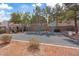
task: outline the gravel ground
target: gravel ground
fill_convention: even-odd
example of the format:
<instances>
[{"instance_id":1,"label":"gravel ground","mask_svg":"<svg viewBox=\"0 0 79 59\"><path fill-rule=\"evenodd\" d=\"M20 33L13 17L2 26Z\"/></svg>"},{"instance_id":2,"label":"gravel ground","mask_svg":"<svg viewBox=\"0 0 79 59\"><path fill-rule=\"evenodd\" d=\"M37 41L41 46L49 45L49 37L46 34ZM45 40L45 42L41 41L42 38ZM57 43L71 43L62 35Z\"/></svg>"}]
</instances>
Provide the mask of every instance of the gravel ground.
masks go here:
<instances>
[{"instance_id":1,"label":"gravel ground","mask_svg":"<svg viewBox=\"0 0 79 59\"><path fill-rule=\"evenodd\" d=\"M7 45L5 45L5 46L0 48L0 56L79 56L79 49L75 48L71 48L63 47L54 45L50 46L52 45L48 45L40 44L40 50L38 52L34 53L28 51L27 49L29 45L29 43L24 41L25 42L19 41L11 41L11 43Z\"/></svg>"}]
</instances>

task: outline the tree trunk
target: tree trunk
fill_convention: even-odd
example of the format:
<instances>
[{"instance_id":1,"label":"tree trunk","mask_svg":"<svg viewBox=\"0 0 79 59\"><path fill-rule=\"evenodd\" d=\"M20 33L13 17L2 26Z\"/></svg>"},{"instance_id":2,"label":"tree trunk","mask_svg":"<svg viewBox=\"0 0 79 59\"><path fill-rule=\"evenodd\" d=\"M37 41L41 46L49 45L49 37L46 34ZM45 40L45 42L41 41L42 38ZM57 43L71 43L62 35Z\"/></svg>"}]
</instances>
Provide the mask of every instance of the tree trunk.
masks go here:
<instances>
[{"instance_id":1,"label":"tree trunk","mask_svg":"<svg viewBox=\"0 0 79 59\"><path fill-rule=\"evenodd\" d=\"M58 18L56 18L56 29L58 29Z\"/></svg>"},{"instance_id":2,"label":"tree trunk","mask_svg":"<svg viewBox=\"0 0 79 59\"><path fill-rule=\"evenodd\" d=\"M75 33L78 34L78 26L76 16L78 15L75 15L75 21L74 19L75 25ZM76 14L77 14L76 10L75 13Z\"/></svg>"}]
</instances>

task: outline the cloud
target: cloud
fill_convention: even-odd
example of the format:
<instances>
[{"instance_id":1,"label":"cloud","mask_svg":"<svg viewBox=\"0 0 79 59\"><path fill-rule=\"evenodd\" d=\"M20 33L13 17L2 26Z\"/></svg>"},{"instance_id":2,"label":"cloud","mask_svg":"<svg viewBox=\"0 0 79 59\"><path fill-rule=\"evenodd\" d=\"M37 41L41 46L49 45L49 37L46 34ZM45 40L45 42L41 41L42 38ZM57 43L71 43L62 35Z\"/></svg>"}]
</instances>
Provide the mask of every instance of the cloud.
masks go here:
<instances>
[{"instance_id":1,"label":"cloud","mask_svg":"<svg viewBox=\"0 0 79 59\"><path fill-rule=\"evenodd\" d=\"M58 3L46 3L46 5L52 7L52 8ZM62 6L62 3L59 3L60 6Z\"/></svg>"},{"instance_id":2,"label":"cloud","mask_svg":"<svg viewBox=\"0 0 79 59\"><path fill-rule=\"evenodd\" d=\"M0 4L0 9L3 10L8 9L9 10L14 9L12 7L7 4Z\"/></svg>"},{"instance_id":3,"label":"cloud","mask_svg":"<svg viewBox=\"0 0 79 59\"><path fill-rule=\"evenodd\" d=\"M0 13L0 22L4 21L5 20L9 20L10 18L10 14L12 13L8 12L7 12L3 10L1 10Z\"/></svg>"},{"instance_id":4,"label":"cloud","mask_svg":"<svg viewBox=\"0 0 79 59\"><path fill-rule=\"evenodd\" d=\"M39 3L34 4L32 6L34 7L39 6L39 7L43 4Z\"/></svg>"}]
</instances>

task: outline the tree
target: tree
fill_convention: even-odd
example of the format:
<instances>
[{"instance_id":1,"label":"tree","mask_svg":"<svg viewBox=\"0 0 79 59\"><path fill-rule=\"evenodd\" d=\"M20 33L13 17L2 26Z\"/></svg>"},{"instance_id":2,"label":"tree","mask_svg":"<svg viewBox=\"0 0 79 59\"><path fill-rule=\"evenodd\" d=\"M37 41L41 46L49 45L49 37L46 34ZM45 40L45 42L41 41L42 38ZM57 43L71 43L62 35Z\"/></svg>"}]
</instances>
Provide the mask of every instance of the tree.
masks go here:
<instances>
[{"instance_id":1,"label":"tree","mask_svg":"<svg viewBox=\"0 0 79 59\"><path fill-rule=\"evenodd\" d=\"M17 12L19 13L12 13L10 22L12 22L16 24L20 24L20 25L19 29L20 27L20 31L21 29L23 33L25 26L31 24L31 17L29 13L23 13Z\"/></svg>"},{"instance_id":2,"label":"tree","mask_svg":"<svg viewBox=\"0 0 79 59\"><path fill-rule=\"evenodd\" d=\"M54 13L53 17L54 15L54 19L56 22L56 29L54 30L59 31L60 31L58 27L59 20L60 21L62 21L64 17L63 15L64 11L63 12L63 7L58 4L57 3L53 9L54 9Z\"/></svg>"},{"instance_id":3,"label":"tree","mask_svg":"<svg viewBox=\"0 0 79 59\"><path fill-rule=\"evenodd\" d=\"M70 14L69 17L67 16L69 18L73 16L74 18L75 29L75 33L78 34L78 30L77 19L77 12L79 9L79 4L75 3L65 3L66 8L69 10L70 10L72 11L68 11L67 14L69 13Z\"/></svg>"},{"instance_id":4,"label":"tree","mask_svg":"<svg viewBox=\"0 0 79 59\"><path fill-rule=\"evenodd\" d=\"M65 18L68 24L69 23L74 19L75 14L73 10L67 10L65 13Z\"/></svg>"},{"instance_id":5,"label":"tree","mask_svg":"<svg viewBox=\"0 0 79 59\"><path fill-rule=\"evenodd\" d=\"M16 24L17 23L21 23L20 14L18 13L12 13L11 16L10 22L12 22Z\"/></svg>"},{"instance_id":6,"label":"tree","mask_svg":"<svg viewBox=\"0 0 79 59\"><path fill-rule=\"evenodd\" d=\"M53 10L50 6L46 6L43 10L43 18L44 16L47 22L47 24L51 23L53 18Z\"/></svg>"},{"instance_id":7,"label":"tree","mask_svg":"<svg viewBox=\"0 0 79 59\"><path fill-rule=\"evenodd\" d=\"M30 24L30 22L28 22L32 19L31 18L30 14L26 13L24 13L22 19L21 18L22 24Z\"/></svg>"}]
</instances>

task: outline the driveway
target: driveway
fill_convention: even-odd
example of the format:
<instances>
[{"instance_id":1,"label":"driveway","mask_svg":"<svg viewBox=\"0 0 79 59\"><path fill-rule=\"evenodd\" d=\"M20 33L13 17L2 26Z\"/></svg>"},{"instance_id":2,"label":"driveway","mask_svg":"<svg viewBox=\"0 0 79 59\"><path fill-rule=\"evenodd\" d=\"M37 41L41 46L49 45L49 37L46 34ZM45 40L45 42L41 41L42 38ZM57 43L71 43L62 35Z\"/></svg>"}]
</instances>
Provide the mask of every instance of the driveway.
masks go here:
<instances>
[{"instance_id":1,"label":"driveway","mask_svg":"<svg viewBox=\"0 0 79 59\"><path fill-rule=\"evenodd\" d=\"M52 35L52 32L45 34L47 33L42 33L42 35L39 31L38 33L31 32L27 33L23 33L15 34L11 34L13 39L18 40L28 41L35 37L35 38L39 39L39 41L43 43L54 44L67 46L76 47L78 48L79 46L79 41L74 39L72 39L63 35L60 33L53 33Z\"/></svg>"}]
</instances>

